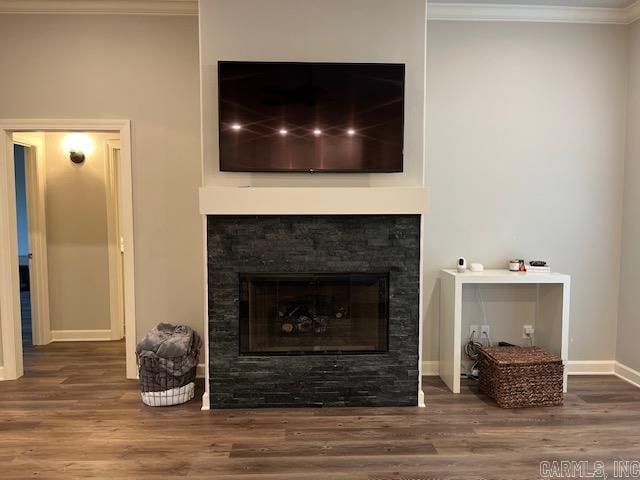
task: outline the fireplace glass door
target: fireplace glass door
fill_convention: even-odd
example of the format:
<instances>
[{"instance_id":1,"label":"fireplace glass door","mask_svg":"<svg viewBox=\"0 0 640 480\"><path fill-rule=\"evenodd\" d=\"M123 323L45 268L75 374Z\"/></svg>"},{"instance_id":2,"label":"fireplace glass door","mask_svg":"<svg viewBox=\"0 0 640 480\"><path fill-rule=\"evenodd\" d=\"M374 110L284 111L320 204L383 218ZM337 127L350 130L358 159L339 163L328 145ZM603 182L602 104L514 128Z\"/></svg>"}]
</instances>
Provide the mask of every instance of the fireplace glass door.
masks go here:
<instances>
[{"instance_id":1,"label":"fireplace glass door","mask_svg":"<svg viewBox=\"0 0 640 480\"><path fill-rule=\"evenodd\" d=\"M384 352L388 350L388 287L389 273L343 273L337 274L240 274L240 354L361 353Z\"/></svg>"}]
</instances>

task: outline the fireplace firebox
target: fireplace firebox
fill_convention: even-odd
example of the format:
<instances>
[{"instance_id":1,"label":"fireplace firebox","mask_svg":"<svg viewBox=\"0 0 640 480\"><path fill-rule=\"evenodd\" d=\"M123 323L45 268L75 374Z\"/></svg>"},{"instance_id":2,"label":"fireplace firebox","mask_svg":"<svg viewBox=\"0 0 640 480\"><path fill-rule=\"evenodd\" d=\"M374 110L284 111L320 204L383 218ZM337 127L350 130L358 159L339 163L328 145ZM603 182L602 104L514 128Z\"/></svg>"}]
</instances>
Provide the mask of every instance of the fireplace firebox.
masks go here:
<instances>
[{"instance_id":1,"label":"fireplace firebox","mask_svg":"<svg viewBox=\"0 0 640 480\"><path fill-rule=\"evenodd\" d=\"M387 352L388 332L389 273L260 274L240 274L240 354L285 354L376 353Z\"/></svg>"}]
</instances>

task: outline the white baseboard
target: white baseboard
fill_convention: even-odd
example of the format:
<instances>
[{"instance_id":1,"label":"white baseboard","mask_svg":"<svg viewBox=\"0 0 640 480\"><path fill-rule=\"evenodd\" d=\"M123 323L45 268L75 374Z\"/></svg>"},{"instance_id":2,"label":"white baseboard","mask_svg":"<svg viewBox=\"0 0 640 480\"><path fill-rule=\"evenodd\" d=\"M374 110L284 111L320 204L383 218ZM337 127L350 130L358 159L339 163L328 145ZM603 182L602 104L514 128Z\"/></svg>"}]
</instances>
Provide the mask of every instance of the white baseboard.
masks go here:
<instances>
[{"instance_id":1,"label":"white baseboard","mask_svg":"<svg viewBox=\"0 0 640 480\"><path fill-rule=\"evenodd\" d=\"M0 381L1 381L5 380L4 371L4 367L2 366L0 366Z\"/></svg>"},{"instance_id":2,"label":"white baseboard","mask_svg":"<svg viewBox=\"0 0 640 480\"><path fill-rule=\"evenodd\" d=\"M618 377L640 388L640 372L633 369L619 362L615 362L614 374Z\"/></svg>"},{"instance_id":3,"label":"white baseboard","mask_svg":"<svg viewBox=\"0 0 640 480\"><path fill-rule=\"evenodd\" d=\"M51 330L51 342L57 342L82 341L112 341L110 328L109 330Z\"/></svg>"},{"instance_id":4,"label":"white baseboard","mask_svg":"<svg viewBox=\"0 0 640 480\"><path fill-rule=\"evenodd\" d=\"M422 389L421 388L418 392L418 404L417 406L421 408L425 408L426 407L424 390Z\"/></svg>"},{"instance_id":5,"label":"white baseboard","mask_svg":"<svg viewBox=\"0 0 640 480\"><path fill-rule=\"evenodd\" d=\"M210 400L209 393L205 392L202 397L202 405L201 409L202 411L206 411L210 410ZM205 365L206 364L202 363L197 365L197 377L200 378L206 378L205 375L206 371L205 370Z\"/></svg>"},{"instance_id":6,"label":"white baseboard","mask_svg":"<svg viewBox=\"0 0 640 480\"><path fill-rule=\"evenodd\" d=\"M614 373L614 369L616 362L613 360L608 360L604 361L600 360L587 360L585 361L569 360L566 365L568 375L610 375Z\"/></svg>"},{"instance_id":7,"label":"white baseboard","mask_svg":"<svg viewBox=\"0 0 640 480\"><path fill-rule=\"evenodd\" d=\"M640 372L634 370L620 363L613 360L589 360L585 361L569 360L566 365L568 375L616 375L632 383L640 385ZM422 376L439 376L439 361L422 361Z\"/></svg>"},{"instance_id":8,"label":"white baseboard","mask_svg":"<svg viewBox=\"0 0 640 480\"><path fill-rule=\"evenodd\" d=\"M208 393L206 392L205 392L202 397L202 405L201 410L204 411L210 410L210 398Z\"/></svg>"},{"instance_id":9,"label":"white baseboard","mask_svg":"<svg viewBox=\"0 0 640 480\"><path fill-rule=\"evenodd\" d=\"M438 376L439 374L439 361L422 361L422 375L425 376Z\"/></svg>"}]
</instances>

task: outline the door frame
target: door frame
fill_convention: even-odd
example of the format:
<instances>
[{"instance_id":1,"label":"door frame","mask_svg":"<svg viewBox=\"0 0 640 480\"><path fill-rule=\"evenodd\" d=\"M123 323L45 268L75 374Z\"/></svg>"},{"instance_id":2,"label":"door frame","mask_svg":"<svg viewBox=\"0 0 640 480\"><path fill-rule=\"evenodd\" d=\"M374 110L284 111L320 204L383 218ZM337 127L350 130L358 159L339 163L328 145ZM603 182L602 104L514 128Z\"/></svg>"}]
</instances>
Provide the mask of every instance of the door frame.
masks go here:
<instances>
[{"instance_id":1,"label":"door frame","mask_svg":"<svg viewBox=\"0 0 640 480\"><path fill-rule=\"evenodd\" d=\"M109 282L110 322L111 340L119 340L125 335L125 327L123 319L124 301L124 288L123 283L124 275L122 265L122 256L125 250L120 227L120 211L119 201L120 183L118 174L121 162L116 153L120 152L121 157L122 146L119 139L110 139L105 142L106 156L105 154L106 201L108 245Z\"/></svg>"},{"instance_id":2,"label":"door frame","mask_svg":"<svg viewBox=\"0 0 640 480\"><path fill-rule=\"evenodd\" d=\"M0 119L0 329L3 362L0 376L0 380L15 380L23 375L23 360L19 295L17 232L13 146L14 142L13 134L23 132L71 131L92 132L118 132L121 146L119 176L120 231L124 242L123 264L124 303L126 338L126 378L137 378L135 354L136 325L135 318L134 232L133 224L132 173L131 150L131 126L129 120L115 119Z\"/></svg>"},{"instance_id":3,"label":"door frame","mask_svg":"<svg viewBox=\"0 0 640 480\"><path fill-rule=\"evenodd\" d=\"M13 137L13 143L23 146L25 150L26 191L28 224L30 295L32 322L32 345L45 345L51 342L51 335L48 280L48 263L45 206L46 177L45 164L44 133L40 132L14 132Z\"/></svg>"}]
</instances>

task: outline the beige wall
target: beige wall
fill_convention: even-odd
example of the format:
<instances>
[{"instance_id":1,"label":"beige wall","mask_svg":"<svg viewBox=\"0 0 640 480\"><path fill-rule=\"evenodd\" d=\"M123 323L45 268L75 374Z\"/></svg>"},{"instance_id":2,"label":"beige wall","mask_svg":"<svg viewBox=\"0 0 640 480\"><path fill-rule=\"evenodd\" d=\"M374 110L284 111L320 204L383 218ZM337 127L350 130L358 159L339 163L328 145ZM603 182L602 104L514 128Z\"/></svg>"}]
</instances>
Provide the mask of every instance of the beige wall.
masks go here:
<instances>
[{"instance_id":1,"label":"beige wall","mask_svg":"<svg viewBox=\"0 0 640 480\"><path fill-rule=\"evenodd\" d=\"M424 83L425 0L405 0L391 2L387 0L242 0L200 0L200 8L203 99L204 185L253 186L335 186L401 185L418 186L422 184L423 147ZM393 174L259 174L218 172L217 65L218 60L373 62L406 63L404 172Z\"/></svg>"},{"instance_id":2,"label":"beige wall","mask_svg":"<svg viewBox=\"0 0 640 480\"><path fill-rule=\"evenodd\" d=\"M158 322L167 321L189 324L202 333L203 317L203 291L201 219L198 213L197 191L201 178L199 104L198 34L197 17L179 17L108 15L0 15L0 93L0 118L123 118L132 120L133 192L136 283L136 309L138 337Z\"/></svg>"},{"instance_id":3,"label":"beige wall","mask_svg":"<svg viewBox=\"0 0 640 480\"><path fill-rule=\"evenodd\" d=\"M555 270L572 274L571 321L569 356L570 360L612 360L615 354L620 251L627 71L626 26L491 22L432 22L427 25L427 183L431 190L431 206L425 223L427 292L429 298L425 359L437 359L437 321L437 272L442 266L453 265L457 255L493 267L505 268L508 258L547 259ZM500 333L493 331L494 341Z\"/></svg>"},{"instance_id":4,"label":"beige wall","mask_svg":"<svg viewBox=\"0 0 640 480\"><path fill-rule=\"evenodd\" d=\"M68 152L63 151L62 144L65 133L45 133L46 208L47 245L51 330L110 330L110 322L106 182L106 140L117 138L114 134L89 134L94 147L92 152L80 166L70 161Z\"/></svg>"},{"instance_id":5,"label":"beige wall","mask_svg":"<svg viewBox=\"0 0 640 480\"><path fill-rule=\"evenodd\" d=\"M640 320L638 306L638 292L640 288L640 190L638 186L640 179L640 112L640 21L630 26L629 49L629 91L627 141L627 152L624 191L624 212L620 288L620 305L616 359L623 364L640 372L640 351L637 342L640 337Z\"/></svg>"},{"instance_id":6,"label":"beige wall","mask_svg":"<svg viewBox=\"0 0 640 480\"><path fill-rule=\"evenodd\" d=\"M426 223L427 285L428 310L424 359L437 359L436 271L460 255L498 267L509 257L540 257L573 276L571 359L612 359L615 351L621 229L626 77L626 27L554 24L428 22L428 76L427 183L432 191L431 210ZM133 123L134 224L136 239L136 308L139 335L158 321L183 322L202 331L202 242L196 190L200 182L197 18L177 17L111 16L0 16L0 42L13 48L0 48L0 70L14 74L0 76L0 118L130 118ZM249 58L249 48L262 58L359 61L405 61L413 63L410 85L412 104L420 105L420 15L405 15L399 7L384 9L388 2L366 7L382 13L369 27L360 20L364 6L351 0L342 18L328 18L318 3L309 1L308 16L294 21L282 39L297 37L297 42L260 42L239 33L257 30L261 39L279 9L220 25L206 0L202 5L215 28L203 36L205 100L205 165L206 183L307 185L311 182L366 185L381 181L367 176L333 178L229 176L222 180L215 170L214 58ZM638 280L632 270L622 271L629 288L621 297L619 360L631 363L626 341L633 336L621 333L633 323L629 299ZM627 193L625 252L634 249L634 206L639 202ZM222 0L216 3L241 15L260 2L251 0L240 9L237 2ZM393 176L389 183L414 184L419 175L415 168L409 176ZM409 143L418 159L420 136L416 132ZM222 30L232 34L230 44L218 44ZM325 33L316 45L307 32ZM543 178L543 188L532 183L532 178ZM277 0L276 7L293 0ZM389 17L394 28L384 27ZM628 151L638 151L632 141Z\"/></svg>"}]
</instances>

